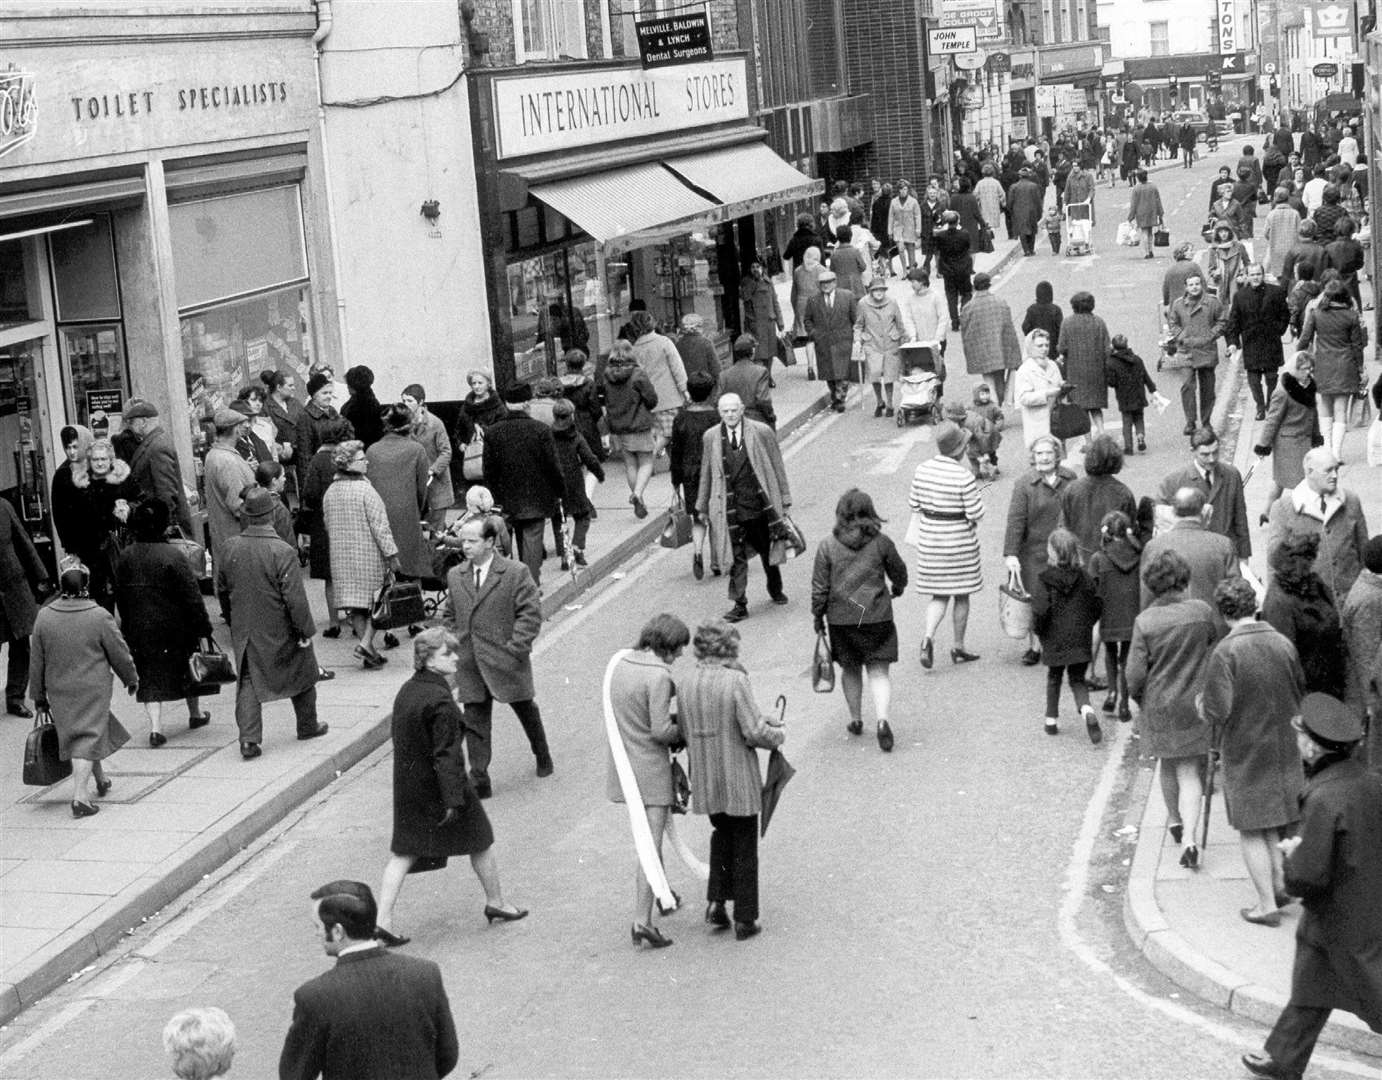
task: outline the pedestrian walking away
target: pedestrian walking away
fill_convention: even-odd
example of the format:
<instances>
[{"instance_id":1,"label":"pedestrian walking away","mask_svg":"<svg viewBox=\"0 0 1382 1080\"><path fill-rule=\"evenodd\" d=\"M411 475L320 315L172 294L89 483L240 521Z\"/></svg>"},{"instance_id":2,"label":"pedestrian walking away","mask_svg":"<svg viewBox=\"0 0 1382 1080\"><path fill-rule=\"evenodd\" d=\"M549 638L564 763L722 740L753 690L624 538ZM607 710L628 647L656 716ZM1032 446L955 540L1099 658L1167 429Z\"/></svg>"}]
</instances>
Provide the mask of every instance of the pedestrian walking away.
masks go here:
<instances>
[{"instance_id":1,"label":"pedestrian walking away","mask_svg":"<svg viewBox=\"0 0 1382 1080\"><path fill-rule=\"evenodd\" d=\"M1093 655L1094 628L1100 617L1101 603L1093 582L1081 566L1080 549L1075 535L1066 528L1057 528L1048 539L1047 568L1040 573L1032 597L1034 627L1041 642L1041 659L1048 669L1043 727L1047 735L1059 734L1059 702L1062 682L1067 679L1090 740L1097 745L1103 738L1097 714L1090 703L1085 674Z\"/></svg>"}]
</instances>

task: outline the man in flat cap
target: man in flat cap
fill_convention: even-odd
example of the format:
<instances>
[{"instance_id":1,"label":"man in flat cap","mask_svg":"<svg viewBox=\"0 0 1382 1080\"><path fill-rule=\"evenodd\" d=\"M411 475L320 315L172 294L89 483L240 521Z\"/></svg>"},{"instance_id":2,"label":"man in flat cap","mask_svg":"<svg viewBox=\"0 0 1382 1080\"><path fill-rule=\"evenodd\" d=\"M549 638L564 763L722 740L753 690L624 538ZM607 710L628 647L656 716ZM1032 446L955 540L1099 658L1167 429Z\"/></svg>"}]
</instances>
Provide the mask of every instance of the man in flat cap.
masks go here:
<instances>
[{"instance_id":1,"label":"man in flat cap","mask_svg":"<svg viewBox=\"0 0 1382 1080\"><path fill-rule=\"evenodd\" d=\"M1279 842L1285 858L1285 885L1289 894L1300 897L1304 910L1298 929L1290 998L1265 1043L1264 1052L1243 1054L1242 1062L1252 1074L1274 1080L1299 1080L1332 1009L1352 1011L1375 1031L1382 1032L1382 848L1382 777L1353 758L1353 750L1364 734L1358 715L1329 694L1307 694L1292 722L1307 775L1297 835Z\"/></svg>"},{"instance_id":2,"label":"man in flat cap","mask_svg":"<svg viewBox=\"0 0 1382 1080\"><path fill-rule=\"evenodd\" d=\"M131 480L138 489L166 503L169 510L169 520L177 525L189 539L194 535L190 509L187 502L182 472L171 436L162 426L157 408L145 399L134 398L126 405L122 413L123 429L132 433L136 440L129 459Z\"/></svg>"},{"instance_id":3,"label":"man in flat cap","mask_svg":"<svg viewBox=\"0 0 1382 1080\"><path fill-rule=\"evenodd\" d=\"M851 367L858 299L849 290L839 288L837 276L833 270L823 270L819 277L820 292L806 301L803 308L802 327L815 346L816 368L820 378L827 382L831 395L831 405L834 411L843 413L851 375Z\"/></svg>"},{"instance_id":4,"label":"man in flat cap","mask_svg":"<svg viewBox=\"0 0 1382 1080\"><path fill-rule=\"evenodd\" d=\"M213 416L214 441L206 456L204 466L204 489L213 562L219 571L226 540L241 533L242 493L256 482L254 472L235 447L242 427L248 421L248 416L227 408L219 408ZM223 619L230 620L230 606L226 594L217 586Z\"/></svg>"}]
</instances>

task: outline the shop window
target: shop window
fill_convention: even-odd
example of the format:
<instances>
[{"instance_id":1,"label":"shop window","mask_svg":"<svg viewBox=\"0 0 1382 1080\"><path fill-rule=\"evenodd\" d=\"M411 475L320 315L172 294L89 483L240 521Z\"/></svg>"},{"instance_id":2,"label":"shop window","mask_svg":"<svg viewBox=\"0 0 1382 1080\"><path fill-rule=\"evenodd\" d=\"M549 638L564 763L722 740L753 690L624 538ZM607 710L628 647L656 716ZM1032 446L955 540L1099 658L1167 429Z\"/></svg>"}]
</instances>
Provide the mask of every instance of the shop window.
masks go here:
<instances>
[{"instance_id":1,"label":"shop window","mask_svg":"<svg viewBox=\"0 0 1382 1080\"><path fill-rule=\"evenodd\" d=\"M582 59L587 57L585 11L585 0L512 0L512 17L515 35L515 55L518 62L553 60L565 58Z\"/></svg>"},{"instance_id":2,"label":"shop window","mask_svg":"<svg viewBox=\"0 0 1382 1080\"><path fill-rule=\"evenodd\" d=\"M125 358L120 324L115 323L64 327L61 332L62 351L65 358L78 422L95 431L102 427L109 428L110 419L117 416L125 401Z\"/></svg>"},{"instance_id":3,"label":"shop window","mask_svg":"<svg viewBox=\"0 0 1382 1080\"><path fill-rule=\"evenodd\" d=\"M170 205L169 210L178 305L182 310L306 279L307 270L300 198L297 184Z\"/></svg>"},{"instance_id":4,"label":"shop window","mask_svg":"<svg viewBox=\"0 0 1382 1080\"><path fill-rule=\"evenodd\" d=\"M59 322L119 319L121 312L110 217L103 214L93 218L90 226L53 231L48 238Z\"/></svg>"},{"instance_id":5,"label":"shop window","mask_svg":"<svg viewBox=\"0 0 1382 1080\"><path fill-rule=\"evenodd\" d=\"M1169 37L1169 23L1165 21L1148 23L1151 56L1170 56Z\"/></svg>"},{"instance_id":6,"label":"shop window","mask_svg":"<svg viewBox=\"0 0 1382 1080\"><path fill-rule=\"evenodd\" d=\"M23 243L18 240L0 242L0 329L34 321L37 317L32 305L26 270Z\"/></svg>"}]
</instances>

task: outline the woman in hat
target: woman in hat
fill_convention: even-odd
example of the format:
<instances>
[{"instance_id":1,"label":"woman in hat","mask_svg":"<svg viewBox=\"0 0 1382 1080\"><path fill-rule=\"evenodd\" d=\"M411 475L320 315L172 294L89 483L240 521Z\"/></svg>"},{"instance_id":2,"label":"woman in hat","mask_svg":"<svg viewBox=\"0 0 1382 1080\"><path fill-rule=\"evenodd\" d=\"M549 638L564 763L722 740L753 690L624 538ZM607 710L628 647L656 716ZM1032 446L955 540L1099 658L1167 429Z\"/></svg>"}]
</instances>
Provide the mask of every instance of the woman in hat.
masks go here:
<instances>
[{"instance_id":1,"label":"woman in hat","mask_svg":"<svg viewBox=\"0 0 1382 1080\"><path fill-rule=\"evenodd\" d=\"M1050 414L1052 405L1067 388L1062 371L1050 354L1051 337L1045 329L1036 328L1027 333L1024 343L1024 360L1015 373L1013 384L1013 397L1021 412L1024 444L1031 449L1043 437L1050 438ZM1064 442L1056 439L1056 455L1058 461L1064 454Z\"/></svg>"},{"instance_id":2,"label":"woman in hat","mask_svg":"<svg viewBox=\"0 0 1382 1080\"><path fill-rule=\"evenodd\" d=\"M90 597L88 570L75 560L66 560L60 577L60 597L42 608L37 616L31 640L30 687L37 708L51 712L58 733L61 757L72 760L71 813L77 818L95 815L99 809L91 802L90 785L94 777L97 795L105 796L113 784L103 771L102 761L128 742L129 735L110 710L113 678L116 674L132 694L138 690L138 675L131 654L113 616Z\"/></svg>"},{"instance_id":3,"label":"woman in hat","mask_svg":"<svg viewBox=\"0 0 1382 1080\"><path fill-rule=\"evenodd\" d=\"M1234 294L1245 275L1248 262L1247 249L1237 236L1234 226L1220 220L1214 227L1209 247L1201 254L1201 267L1206 274L1207 292L1216 296L1227 309L1231 306Z\"/></svg>"},{"instance_id":4,"label":"woman in hat","mask_svg":"<svg viewBox=\"0 0 1382 1080\"><path fill-rule=\"evenodd\" d=\"M307 381L308 400L302 411L297 423L294 457L301 467L305 467L322 443L322 429L327 421L337 419L340 415L334 406L335 389L330 372L326 370L313 373Z\"/></svg>"},{"instance_id":5,"label":"woman in hat","mask_svg":"<svg viewBox=\"0 0 1382 1080\"><path fill-rule=\"evenodd\" d=\"M980 657L966 650L965 641L971 594L982 589L982 571L976 525L986 510L971 470L961 463L969 438L969 432L950 421L943 421L933 428L937 454L917 467L910 487L909 504L912 511L920 516L916 585L918 592L929 595L921 654L922 667L931 669L934 658L933 638L949 606L953 604L952 617L954 644L949 653L953 664L975 661Z\"/></svg>"},{"instance_id":6,"label":"woman in hat","mask_svg":"<svg viewBox=\"0 0 1382 1080\"><path fill-rule=\"evenodd\" d=\"M351 422L356 438L363 442L367 450L384 436L386 430L382 405L372 389L375 377L371 369L364 365L357 365L346 371L345 382L351 396L340 408L340 415Z\"/></svg>"},{"instance_id":7,"label":"woman in hat","mask_svg":"<svg viewBox=\"0 0 1382 1080\"><path fill-rule=\"evenodd\" d=\"M893 387L900 374L900 347L908 336L901 310L897 302L888 296L887 279L877 275L870 285L868 296L858 304L855 325L855 336L860 345L866 366L868 380L872 385L876 400L875 416L893 416Z\"/></svg>"}]
</instances>

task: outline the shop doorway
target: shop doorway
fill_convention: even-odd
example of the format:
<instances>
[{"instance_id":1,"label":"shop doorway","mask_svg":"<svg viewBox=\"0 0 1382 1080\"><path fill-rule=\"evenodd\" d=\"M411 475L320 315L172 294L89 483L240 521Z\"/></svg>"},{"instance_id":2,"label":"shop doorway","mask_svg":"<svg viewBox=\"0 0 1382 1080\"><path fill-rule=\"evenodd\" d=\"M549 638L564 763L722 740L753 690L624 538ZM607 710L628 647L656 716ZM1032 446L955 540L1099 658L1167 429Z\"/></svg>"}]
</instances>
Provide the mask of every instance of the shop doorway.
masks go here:
<instances>
[{"instance_id":1,"label":"shop doorway","mask_svg":"<svg viewBox=\"0 0 1382 1080\"><path fill-rule=\"evenodd\" d=\"M47 402L39 381L39 373L43 371L44 339L32 339L0 347L0 496L9 501L25 526L52 580L56 580L56 553L52 537L49 489L50 464L53 460Z\"/></svg>"}]
</instances>

